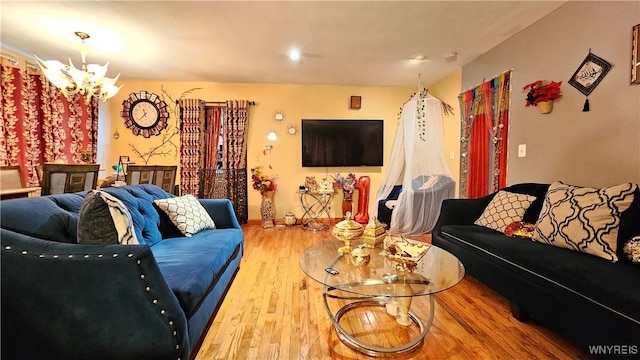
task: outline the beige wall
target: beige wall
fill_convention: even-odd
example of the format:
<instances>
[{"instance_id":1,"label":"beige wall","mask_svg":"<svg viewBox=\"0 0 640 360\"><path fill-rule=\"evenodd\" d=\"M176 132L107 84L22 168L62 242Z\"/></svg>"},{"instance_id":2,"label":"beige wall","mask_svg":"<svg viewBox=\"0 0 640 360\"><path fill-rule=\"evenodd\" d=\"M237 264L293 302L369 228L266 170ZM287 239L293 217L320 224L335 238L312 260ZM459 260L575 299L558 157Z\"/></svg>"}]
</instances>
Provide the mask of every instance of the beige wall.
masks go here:
<instances>
[{"instance_id":1,"label":"beige wall","mask_svg":"<svg viewBox=\"0 0 640 360\"><path fill-rule=\"evenodd\" d=\"M175 100L185 91L196 87L203 88L185 96L211 101L231 99L246 99L255 101L256 105L251 107L248 136L248 167L263 165L267 173L276 176L278 189L275 196L276 215L279 219L287 212L292 211L299 217L302 213L297 192L298 185L304 184L305 176L312 175L319 179L340 173L354 172L358 176L367 175L371 177L371 204L382 179L384 167L342 168L301 168L301 133L292 136L285 134L290 123L299 129L302 118L335 119L383 119L385 124L384 160L387 165L397 126L399 110L403 103L408 100L414 89L378 87L316 86L290 85L171 82L146 82L123 79L124 86L116 96L103 105L99 144L100 152L99 162L108 168L117 163L118 155L129 155L133 161L140 162L131 149L130 144L143 151L160 143L160 137L148 139L133 135L130 130L125 128L120 114L122 101L132 92L143 90L161 94L161 85ZM259 219L260 194L249 188L249 219ZM179 156L153 157L148 164L178 164ZM362 96L362 109L351 111L348 107L350 95ZM334 198L331 213L333 217L341 217L341 194ZM285 121L277 122L272 118L275 110L282 110L286 115ZM273 129L280 136L276 142L267 141L266 134ZM262 152L265 144L273 145L271 159ZM121 136L116 140L112 136L116 128ZM175 120L172 115L168 123L174 126ZM270 161L273 169L267 169ZM176 135L175 143L180 144Z\"/></svg>"},{"instance_id":2,"label":"beige wall","mask_svg":"<svg viewBox=\"0 0 640 360\"><path fill-rule=\"evenodd\" d=\"M578 185L603 186L627 182L640 182L640 85L629 85L631 27L640 23L640 2L581 2L568 3L464 67L462 73L462 89L469 87L513 67L507 182L511 184L525 182L550 182L559 180ZM585 97L567 82L590 50L612 64L612 69L589 97L591 112L581 112ZM522 87L526 84L539 79L562 81L562 97L555 102L553 113L540 115L536 108L526 107ZM523 158L516 157L518 144L527 144L527 156Z\"/></svg>"}]
</instances>

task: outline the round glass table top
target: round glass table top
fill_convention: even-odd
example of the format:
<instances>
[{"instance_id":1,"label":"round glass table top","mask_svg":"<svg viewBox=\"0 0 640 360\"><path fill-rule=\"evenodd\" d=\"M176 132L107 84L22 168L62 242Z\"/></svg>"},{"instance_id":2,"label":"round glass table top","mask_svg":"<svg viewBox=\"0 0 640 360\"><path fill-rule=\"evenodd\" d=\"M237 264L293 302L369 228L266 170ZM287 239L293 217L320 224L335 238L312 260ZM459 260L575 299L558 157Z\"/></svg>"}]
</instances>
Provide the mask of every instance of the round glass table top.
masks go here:
<instances>
[{"instance_id":1,"label":"round glass table top","mask_svg":"<svg viewBox=\"0 0 640 360\"><path fill-rule=\"evenodd\" d=\"M301 254L300 261L301 269L312 279L328 287L366 296L398 296L395 290L394 284L409 284L412 292L406 296L413 296L428 295L449 289L462 280L465 272L463 264L452 254L438 247L431 245L424 256L417 263L413 271L403 271L396 268L397 263L380 254L383 250L379 248L368 249L370 254L370 262L365 265L355 265L349 254L340 255L338 250L344 243L334 239L326 239L308 248ZM351 248L355 248L362 242L353 240Z\"/></svg>"}]
</instances>

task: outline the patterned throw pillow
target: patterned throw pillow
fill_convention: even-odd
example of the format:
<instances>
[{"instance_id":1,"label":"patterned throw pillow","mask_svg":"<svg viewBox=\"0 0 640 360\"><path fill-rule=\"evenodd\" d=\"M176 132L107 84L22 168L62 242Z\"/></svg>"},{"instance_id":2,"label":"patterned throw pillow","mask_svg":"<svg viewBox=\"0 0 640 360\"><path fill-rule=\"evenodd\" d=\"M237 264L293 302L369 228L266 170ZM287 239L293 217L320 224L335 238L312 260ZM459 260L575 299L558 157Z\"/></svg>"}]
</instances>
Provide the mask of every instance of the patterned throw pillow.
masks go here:
<instances>
[{"instance_id":1,"label":"patterned throw pillow","mask_svg":"<svg viewBox=\"0 0 640 360\"><path fill-rule=\"evenodd\" d=\"M514 222L521 222L524 214L536 197L525 194L514 193L502 190L499 190L478 219L473 223L485 227L504 233L505 228L510 224Z\"/></svg>"},{"instance_id":2,"label":"patterned throw pillow","mask_svg":"<svg viewBox=\"0 0 640 360\"><path fill-rule=\"evenodd\" d=\"M200 231L206 229L215 229L215 224L207 212L197 199L192 195L184 195L186 196L154 200L154 203L167 214L172 221L184 236L190 237Z\"/></svg>"},{"instance_id":3,"label":"patterned throw pillow","mask_svg":"<svg viewBox=\"0 0 640 360\"><path fill-rule=\"evenodd\" d=\"M618 262L617 249L617 239L621 215L632 203L638 185L630 183L599 189L590 188L567 185L560 182L554 182L549 188L544 200L534 234L534 240L555 246L582 252L607 259L613 262Z\"/></svg>"},{"instance_id":4,"label":"patterned throw pillow","mask_svg":"<svg viewBox=\"0 0 640 360\"><path fill-rule=\"evenodd\" d=\"M139 244L139 242L136 236L131 216L127 208L120 200L109 194L102 191L93 190L88 192L80 208L78 216L77 235L78 243L85 244Z\"/></svg>"},{"instance_id":5,"label":"patterned throw pillow","mask_svg":"<svg viewBox=\"0 0 640 360\"><path fill-rule=\"evenodd\" d=\"M624 244L623 251L626 257L632 262L636 264L640 264L640 235L638 235L633 237L628 241Z\"/></svg>"}]
</instances>

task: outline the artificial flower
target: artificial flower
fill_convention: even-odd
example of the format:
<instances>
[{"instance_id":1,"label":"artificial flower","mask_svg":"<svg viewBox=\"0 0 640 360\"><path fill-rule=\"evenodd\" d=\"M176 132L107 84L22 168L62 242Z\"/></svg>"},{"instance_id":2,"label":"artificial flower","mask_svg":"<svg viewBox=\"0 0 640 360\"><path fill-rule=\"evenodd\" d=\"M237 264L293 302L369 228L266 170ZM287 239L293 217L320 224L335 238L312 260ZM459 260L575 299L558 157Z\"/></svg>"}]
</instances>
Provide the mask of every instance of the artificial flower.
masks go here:
<instances>
[{"instance_id":1,"label":"artificial flower","mask_svg":"<svg viewBox=\"0 0 640 360\"><path fill-rule=\"evenodd\" d=\"M338 173L335 177L331 176L334 180L333 184L335 189L340 189L348 193L352 193L358 186L358 181L354 173L350 173L345 177Z\"/></svg>"},{"instance_id":2,"label":"artificial flower","mask_svg":"<svg viewBox=\"0 0 640 360\"><path fill-rule=\"evenodd\" d=\"M262 166L258 166L251 169L252 177L251 176L252 183L252 187L257 190L262 194L272 191L276 191L276 186L275 179L267 175L262 172Z\"/></svg>"},{"instance_id":3,"label":"artificial flower","mask_svg":"<svg viewBox=\"0 0 640 360\"><path fill-rule=\"evenodd\" d=\"M549 82L541 80L538 80L529 84L528 84L523 87L523 91L529 90L526 97L526 107L531 105L536 106L538 103L546 101L553 100L562 96L560 90L560 86L563 81L557 82L553 81Z\"/></svg>"}]
</instances>

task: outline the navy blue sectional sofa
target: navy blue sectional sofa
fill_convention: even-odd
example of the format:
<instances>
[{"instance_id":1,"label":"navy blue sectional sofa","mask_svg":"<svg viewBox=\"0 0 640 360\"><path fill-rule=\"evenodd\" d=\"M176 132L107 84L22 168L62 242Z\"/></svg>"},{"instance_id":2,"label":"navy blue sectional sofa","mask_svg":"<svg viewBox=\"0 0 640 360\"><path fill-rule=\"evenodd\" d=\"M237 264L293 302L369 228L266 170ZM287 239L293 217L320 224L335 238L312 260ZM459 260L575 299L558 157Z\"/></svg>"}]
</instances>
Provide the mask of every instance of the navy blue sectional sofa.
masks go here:
<instances>
[{"instance_id":1,"label":"navy blue sectional sofa","mask_svg":"<svg viewBox=\"0 0 640 360\"><path fill-rule=\"evenodd\" d=\"M588 354L590 346L606 345L635 346L636 352L640 343L640 265L625 261L623 255L619 256L621 260L615 263L598 257L525 239L508 237L499 232L474 224L496 193L477 199L450 199L443 202L439 219L432 233L432 243L456 255L465 266L466 273L510 301L514 317L524 320L530 317L556 331L577 344ZM535 200L525 214L523 221L536 223L549 184L516 184L502 190L536 196ZM640 233L640 197L636 189L635 198L630 208L622 213L618 241L618 250L622 241Z\"/></svg>"},{"instance_id":2,"label":"navy blue sectional sofa","mask_svg":"<svg viewBox=\"0 0 640 360\"><path fill-rule=\"evenodd\" d=\"M2 333L1 359L158 359L186 360L194 357L209 324L221 303L238 270L243 253L244 236L229 200L223 199L199 199L216 224L216 229L202 231L190 237L184 237L164 213L153 204L153 200L174 196L153 185L133 185L103 189L121 200L130 212L140 245L86 245L77 243L78 213L86 192L1 201L0 205Z\"/></svg>"}]
</instances>

